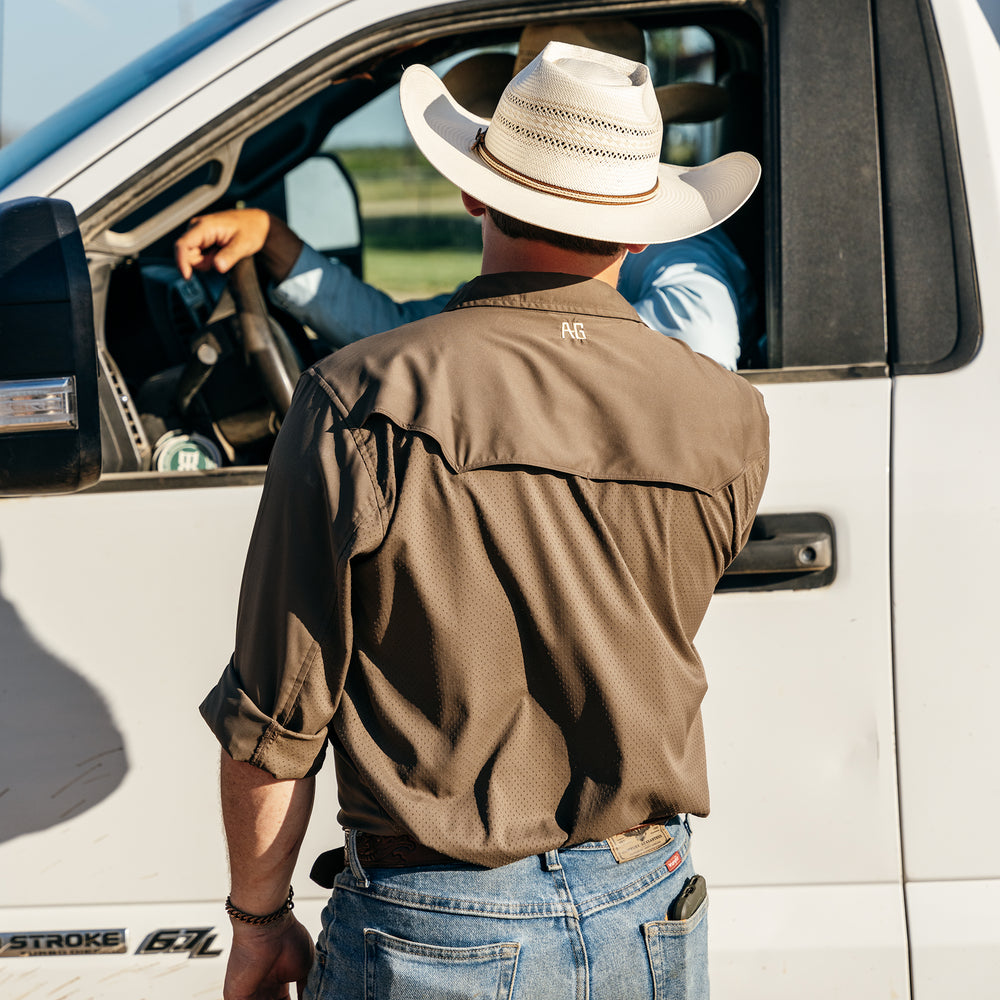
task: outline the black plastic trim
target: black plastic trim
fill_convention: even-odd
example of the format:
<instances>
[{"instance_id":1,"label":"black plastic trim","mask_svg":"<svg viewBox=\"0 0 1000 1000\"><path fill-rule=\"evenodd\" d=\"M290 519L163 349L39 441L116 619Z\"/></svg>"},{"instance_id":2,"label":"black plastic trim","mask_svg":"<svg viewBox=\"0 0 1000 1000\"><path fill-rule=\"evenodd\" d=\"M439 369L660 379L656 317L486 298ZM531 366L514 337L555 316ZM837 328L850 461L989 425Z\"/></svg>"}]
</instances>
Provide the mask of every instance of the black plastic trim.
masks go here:
<instances>
[{"instance_id":1,"label":"black plastic trim","mask_svg":"<svg viewBox=\"0 0 1000 1000\"><path fill-rule=\"evenodd\" d=\"M954 109L943 55L929 0L872 0L875 18L888 270L890 353L893 374L927 374L953 370L970 362L979 350L982 334L982 320L970 223L964 185Z\"/></svg>"},{"instance_id":2,"label":"black plastic trim","mask_svg":"<svg viewBox=\"0 0 1000 1000\"><path fill-rule=\"evenodd\" d=\"M776 139L779 145L780 197L778 228L769 234L772 245L780 241L779 266L771 284L780 324L768 328L769 335L778 330L779 343L770 345L769 367L835 367L887 361L882 210L872 28L868 0L798 0L770 5L767 35L777 50L777 108Z\"/></svg>"}]
</instances>

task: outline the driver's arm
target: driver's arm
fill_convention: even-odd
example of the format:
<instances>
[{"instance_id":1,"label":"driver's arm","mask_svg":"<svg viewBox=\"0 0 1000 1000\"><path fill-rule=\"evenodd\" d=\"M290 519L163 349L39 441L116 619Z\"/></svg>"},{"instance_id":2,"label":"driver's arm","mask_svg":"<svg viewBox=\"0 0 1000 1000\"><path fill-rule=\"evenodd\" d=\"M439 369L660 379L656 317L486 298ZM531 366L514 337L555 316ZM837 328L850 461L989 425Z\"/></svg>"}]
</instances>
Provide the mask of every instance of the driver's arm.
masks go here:
<instances>
[{"instance_id":1,"label":"driver's arm","mask_svg":"<svg viewBox=\"0 0 1000 1000\"><path fill-rule=\"evenodd\" d=\"M334 348L439 312L452 296L448 293L428 299L399 302L355 277L345 265L330 260L304 243L282 220L260 209L236 209L194 218L188 230L175 243L175 260L184 279L190 278L193 270L227 272L241 260L257 254L271 279L270 295L273 301L315 332L324 342Z\"/></svg>"},{"instance_id":2,"label":"driver's arm","mask_svg":"<svg viewBox=\"0 0 1000 1000\"><path fill-rule=\"evenodd\" d=\"M387 294L357 278L348 267L336 260L331 260L305 243L286 280L272 287L269 293L272 301L314 331L323 342L335 348L440 312L455 293L450 292L430 298L398 302Z\"/></svg>"}]
</instances>

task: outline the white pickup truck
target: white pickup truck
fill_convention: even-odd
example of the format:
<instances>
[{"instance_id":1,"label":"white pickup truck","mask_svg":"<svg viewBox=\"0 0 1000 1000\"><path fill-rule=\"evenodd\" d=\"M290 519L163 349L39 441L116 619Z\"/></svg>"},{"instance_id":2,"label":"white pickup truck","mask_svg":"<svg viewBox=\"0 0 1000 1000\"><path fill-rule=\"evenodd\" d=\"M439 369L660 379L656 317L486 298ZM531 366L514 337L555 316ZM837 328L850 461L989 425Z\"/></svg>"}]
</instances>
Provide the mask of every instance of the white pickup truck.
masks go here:
<instances>
[{"instance_id":1,"label":"white pickup truck","mask_svg":"<svg viewBox=\"0 0 1000 1000\"><path fill-rule=\"evenodd\" d=\"M727 227L757 283L759 335L743 345L742 373L764 392L772 424L772 469L751 546L723 581L698 640L711 683L705 706L713 813L694 825L697 863L711 886L711 984L719 1000L995 1000L1000 969L1000 662L993 564L1000 565L1000 114L1000 10L993 0L452 0L233 0L0 152L0 606L0 997L146 1000L219 997L227 949L226 866L216 793L216 745L196 709L229 657L243 559L286 384L317 349L309 332L214 276L180 278L170 244L192 214L247 203L282 213L316 246L353 266L393 234L422 233L411 267L437 259L426 242L452 225L362 192L360 211L349 171L352 121L377 129L404 67L416 61L446 68L471 51L512 52L526 22L625 16L643 28L656 84L698 79L725 92L725 111L711 121L669 127L668 149L677 158L748 148L765 164L759 194ZM340 842L333 776L321 773L320 799L295 881L298 910L315 928L325 893L307 879L312 858Z\"/></svg>"}]
</instances>

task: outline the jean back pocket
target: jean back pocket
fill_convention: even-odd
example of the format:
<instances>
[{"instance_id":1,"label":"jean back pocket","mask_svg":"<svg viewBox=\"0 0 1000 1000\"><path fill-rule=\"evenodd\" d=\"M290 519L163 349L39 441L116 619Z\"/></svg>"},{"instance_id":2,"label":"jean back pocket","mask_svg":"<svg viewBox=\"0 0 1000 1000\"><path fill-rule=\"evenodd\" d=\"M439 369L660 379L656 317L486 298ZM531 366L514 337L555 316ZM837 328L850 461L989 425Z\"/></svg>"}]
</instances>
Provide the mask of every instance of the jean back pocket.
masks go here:
<instances>
[{"instance_id":1,"label":"jean back pocket","mask_svg":"<svg viewBox=\"0 0 1000 1000\"><path fill-rule=\"evenodd\" d=\"M457 947L429 945L407 940L373 929L365 929L365 956L366 1000L468 1000L471 996L488 1000L509 1000L512 993L519 949L518 943L497 943L468 947Z\"/></svg>"}]
</instances>

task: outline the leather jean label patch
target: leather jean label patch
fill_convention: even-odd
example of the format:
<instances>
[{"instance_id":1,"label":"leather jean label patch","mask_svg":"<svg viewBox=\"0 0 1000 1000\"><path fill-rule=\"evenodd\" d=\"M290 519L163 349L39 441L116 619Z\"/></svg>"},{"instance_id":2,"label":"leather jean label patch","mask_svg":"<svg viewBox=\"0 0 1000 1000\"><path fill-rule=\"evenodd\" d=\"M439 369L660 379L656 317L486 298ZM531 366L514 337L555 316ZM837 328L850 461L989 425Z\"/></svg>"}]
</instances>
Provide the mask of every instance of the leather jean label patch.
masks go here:
<instances>
[{"instance_id":1,"label":"leather jean label patch","mask_svg":"<svg viewBox=\"0 0 1000 1000\"><path fill-rule=\"evenodd\" d=\"M673 839L664 826L660 825L641 825L609 838L608 843L617 862L621 863L635 859L658 850L670 843Z\"/></svg>"}]
</instances>

